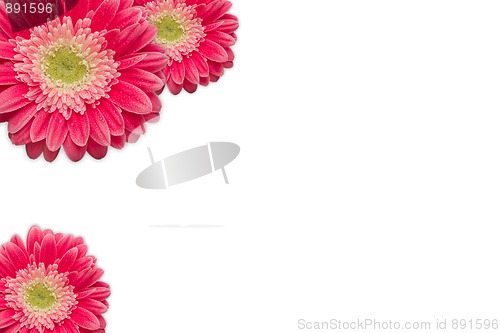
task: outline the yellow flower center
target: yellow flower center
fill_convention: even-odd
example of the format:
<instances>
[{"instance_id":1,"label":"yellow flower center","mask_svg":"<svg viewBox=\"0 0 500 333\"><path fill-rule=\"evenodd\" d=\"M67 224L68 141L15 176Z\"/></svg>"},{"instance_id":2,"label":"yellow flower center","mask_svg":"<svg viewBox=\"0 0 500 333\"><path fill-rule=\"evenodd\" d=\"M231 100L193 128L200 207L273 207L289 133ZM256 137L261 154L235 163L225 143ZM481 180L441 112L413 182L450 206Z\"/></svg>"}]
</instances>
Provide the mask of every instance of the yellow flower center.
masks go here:
<instances>
[{"instance_id":1,"label":"yellow flower center","mask_svg":"<svg viewBox=\"0 0 500 333\"><path fill-rule=\"evenodd\" d=\"M68 84L68 85L79 82L88 74L88 63L72 49L69 47L65 46L58 49L47 57L45 60L45 71L53 82L57 83L58 81L64 84Z\"/></svg>"},{"instance_id":2,"label":"yellow flower center","mask_svg":"<svg viewBox=\"0 0 500 333\"><path fill-rule=\"evenodd\" d=\"M159 19L154 23L158 30L158 37L161 39L166 40L170 42L173 42L178 40L182 37L184 33L184 29L182 25L177 22L174 17L170 16L165 16Z\"/></svg>"},{"instance_id":3,"label":"yellow flower center","mask_svg":"<svg viewBox=\"0 0 500 333\"><path fill-rule=\"evenodd\" d=\"M31 286L25 291L25 299L31 308L37 311L44 311L52 308L56 304L57 299L53 291L49 287L42 283L36 283Z\"/></svg>"}]
</instances>

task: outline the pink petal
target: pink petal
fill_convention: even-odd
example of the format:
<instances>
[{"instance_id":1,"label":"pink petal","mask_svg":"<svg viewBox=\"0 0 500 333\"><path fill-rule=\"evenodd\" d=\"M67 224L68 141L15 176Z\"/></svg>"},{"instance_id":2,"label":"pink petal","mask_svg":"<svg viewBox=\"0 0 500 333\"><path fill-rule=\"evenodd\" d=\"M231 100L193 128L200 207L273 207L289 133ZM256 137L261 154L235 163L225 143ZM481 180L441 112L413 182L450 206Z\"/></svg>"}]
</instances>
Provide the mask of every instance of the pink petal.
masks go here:
<instances>
[{"instance_id":1,"label":"pink petal","mask_svg":"<svg viewBox=\"0 0 500 333\"><path fill-rule=\"evenodd\" d=\"M120 80L122 80L132 84L141 89L145 91L156 91L160 89L164 86L163 81L157 76L149 72L136 68L131 68L121 72Z\"/></svg>"},{"instance_id":2,"label":"pink petal","mask_svg":"<svg viewBox=\"0 0 500 333\"><path fill-rule=\"evenodd\" d=\"M17 84L19 85L12 86L6 89L0 93L0 101L3 101L0 104L0 114L9 112L14 111L23 107L32 102L28 100L28 99L24 97L29 90L29 87L25 84Z\"/></svg>"},{"instance_id":3,"label":"pink petal","mask_svg":"<svg viewBox=\"0 0 500 333\"><path fill-rule=\"evenodd\" d=\"M77 259L74 264L73 269L78 272L79 271L81 271L87 268L93 264L93 259L89 257L82 257L78 259ZM79 255L81 255L80 252Z\"/></svg>"},{"instance_id":4,"label":"pink petal","mask_svg":"<svg viewBox=\"0 0 500 333\"><path fill-rule=\"evenodd\" d=\"M10 242L5 245L5 254L9 259L11 263L17 271L18 270L26 268L29 262L27 253L20 248L18 246L11 242Z\"/></svg>"},{"instance_id":5,"label":"pink petal","mask_svg":"<svg viewBox=\"0 0 500 333\"><path fill-rule=\"evenodd\" d=\"M131 47L128 49L128 53L134 53L140 50L145 46L151 43L155 37L157 33L157 29L155 26L151 25L147 25L146 29L140 34L139 38L136 39Z\"/></svg>"},{"instance_id":6,"label":"pink petal","mask_svg":"<svg viewBox=\"0 0 500 333\"><path fill-rule=\"evenodd\" d=\"M72 248L63 255L58 264L58 272L63 272L61 273L67 272L71 269L76 259L78 254L78 250L76 248Z\"/></svg>"},{"instance_id":7,"label":"pink petal","mask_svg":"<svg viewBox=\"0 0 500 333\"><path fill-rule=\"evenodd\" d=\"M15 133L11 134L9 134L9 136L13 144L18 145L23 145L31 142L30 134L30 130L33 123L33 119L32 119L28 121L28 122L25 126Z\"/></svg>"},{"instance_id":8,"label":"pink petal","mask_svg":"<svg viewBox=\"0 0 500 333\"><path fill-rule=\"evenodd\" d=\"M186 79L195 84L199 83L199 73L196 65L191 58L185 58L184 61L185 73Z\"/></svg>"},{"instance_id":9,"label":"pink petal","mask_svg":"<svg viewBox=\"0 0 500 333\"><path fill-rule=\"evenodd\" d=\"M141 135L145 132L145 127L146 126L142 125L140 127L135 130L136 131L131 132L127 130L125 131L126 137L126 141L129 143L136 143L139 139Z\"/></svg>"},{"instance_id":10,"label":"pink petal","mask_svg":"<svg viewBox=\"0 0 500 333\"><path fill-rule=\"evenodd\" d=\"M216 43L208 39L205 40L205 41L201 43L198 50L200 54L204 56L208 59L217 62L224 62L228 60L228 56L226 52L223 47Z\"/></svg>"},{"instance_id":11,"label":"pink petal","mask_svg":"<svg viewBox=\"0 0 500 333\"><path fill-rule=\"evenodd\" d=\"M88 14L89 10L89 1L80 1L74 0L76 3L75 7L65 13L65 16L70 16L73 20L73 22L77 22L78 19L82 19ZM63 2L64 3L67 1Z\"/></svg>"},{"instance_id":12,"label":"pink petal","mask_svg":"<svg viewBox=\"0 0 500 333\"><path fill-rule=\"evenodd\" d=\"M16 78L17 74L18 73L14 70L12 65L8 65L2 64L4 65L0 65L0 85L11 85L20 83Z\"/></svg>"},{"instance_id":13,"label":"pink petal","mask_svg":"<svg viewBox=\"0 0 500 333\"><path fill-rule=\"evenodd\" d=\"M60 253L65 253L73 247L74 247L74 237L70 235L65 235L58 241L57 242L57 252Z\"/></svg>"},{"instance_id":14,"label":"pink petal","mask_svg":"<svg viewBox=\"0 0 500 333\"><path fill-rule=\"evenodd\" d=\"M141 51L141 52L152 53L159 53L164 54L165 52L165 47L158 44L154 44L153 43L146 45Z\"/></svg>"},{"instance_id":15,"label":"pink petal","mask_svg":"<svg viewBox=\"0 0 500 333\"><path fill-rule=\"evenodd\" d=\"M124 123L120 108L118 107L107 99L100 99L101 104L97 107L105 119L109 128L110 134L115 136L124 134Z\"/></svg>"},{"instance_id":16,"label":"pink petal","mask_svg":"<svg viewBox=\"0 0 500 333\"><path fill-rule=\"evenodd\" d=\"M166 76L163 70L159 71L158 71L153 74L157 75L164 83L166 80Z\"/></svg>"},{"instance_id":17,"label":"pink petal","mask_svg":"<svg viewBox=\"0 0 500 333\"><path fill-rule=\"evenodd\" d=\"M210 22L218 19L228 12L232 4L228 1L213 1L198 11L198 15L203 18L203 21L206 25Z\"/></svg>"},{"instance_id":18,"label":"pink petal","mask_svg":"<svg viewBox=\"0 0 500 333\"><path fill-rule=\"evenodd\" d=\"M104 30L113 19L117 12L120 1L118 0L103 0L95 12L91 23L91 27L93 31L97 31Z\"/></svg>"},{"instance_id":19,"label":"pink petal","mask_svg":"<svg viewBox=\"0 0 500 333\"><path fill-rule=\"evenodd\" d=\"M86 308L84 309L88 310L94 314L101 314L105 313L108 309L109 308L102 303L98 301L91 298L84 298L80 300L78 306L81 307Z\"/></svg>"},{"instance_id":20,"label":"pink petal","mask_svg":"<svg viewBox=\"0 0 500 333\"><path fill-rule=\"evenodd\" d=\"M234 54L232 50L230 49L232 48L225 48L226 51L228 55L228 61L233 61L234 59Z\"/></svg>"},{"instance_id":21,"label":"pink petal","mask_svg":"<svg viewBox=\"0 0 500 333\"><path fill-rule=\"evenodd\" d=\"M88 297L94 293L96 288L88 288L90 289L86 289L79 291L76 295L76 299L78 300L83 299ZM91 297L95 299L93 296Z\"/></svg>"},{"instance_id":22,"label":"pink petal","mask_svg":"<svg viewBox=\"0 0 500 333\"><path fill-rule=\"evenodd\" d=\"M206 86L208 85L210 81L209 82L209 77L200 77L200 83L202 86Z\"/></svg>"},{"instance_id":23,"label":"pink petal","mask_svg":"<svg viewBox=\"0 0 500 333\"><path fill-rule=\"evenodd\" d=\"M35 243L41 244L41 243L43 239L43 233L41 229L37 226L34 226L30 228L30 229L27 236L27 249L29 254L32 254L34 250Z\"/></svg>"},{"instance_id":24,"label":"pink petal","mask_svg":"<svg viewBox=\"0 0 500 333\"><path fill-rule=\"evenodd\" d=\"M43 110L41 110L34 115L32 126L31 124L30 135L31 141L35 142L40 141L46 138L47 134L47 129L51 118L51 114Z\"/></svg>"},{"instance_id":25,"label":"pink petal","mask_svg":"<svg viewBox=\"0 0 500 333\"><path fill-rule=\"evenodd\" d=\"M69 135L75 144L82 147L86 145L90 134L90 125L87 113L86 112L82 115L73 111L67 123L68 125Z\"/></svg>"},{"instance_id":26,"label":"pink petal","mask_svg":"<svg viewBox=\"0 0 500 333\"><path fill-rule=\"evenodd\" d=\"M105 330L103 329L96 330L92 330L92 331L81 328L80 331L80 333L105 333Z\"/></svg>"},{"instance_id":27,"label":"pink petal","mask_svg":"<svg viewBox=\"0 0 500 333\"><path fill-rule=\"evenodd\" d=\"M77 327L75 325L71 320L65 320L63 325L60 327L63 327L66 332L67 333L79 333L79 331Z\"/></svg>"},{"instance_id":28,"label":"pink petal","mask_svg":"<svg viewBox=\"0 0 500 333\"><path fill-rule=\"evenodd\" d=\"M220 78L220 76L215 75L211 73L210 74L210 82L217 82Z\"/></svg>"},{"instance_id":29,"label":"pink petal","mask_svg":"<svg viewBox=\"0 0 500 333\"><path fill-rule=\"evenodd\" d=\"M217 31L213 31L208 33L207 32L206 38L211 40L220 45L223 47L228 47L234 45L236 41L234 38L227 34L223 32Z\"/></svg>"},{"instance_id":30,"label":"pink petal","mask_svg":"<svg viewBox=\"0 0 500 333\"><path fill-rule=\"evenodd\" d=\"M7 114L0 114L0 123L3 123L8 121L11 115L10 113L5 113Z\"/></svg>"},{"instance_id":31,"label":"pink petal","mask_svg":"<svg viewBox=\"0 0 500 333\"><path fill-rule=\"evenodd\" d=\"M123 69L129 68L135 65L143 60L147 55L148 54L141 54L137 55L130 55L123 57L117 60L120 62L118 68L122 70Z\"/></svg>"},{"instance_id":32,"label":"pink petal","mask_svg":"<svg viewBox=\"0 0 500 333\"><path fill-rule=\"evenodd\" d=\"M119 11L123 11L124 9L129 8L134 4L134 0L122 0L120 3Z\"/></svg>"},{"instance_id":33,"label":"pink petal","mask_svg":"<svg viewBox=\"0 0 500 333\"><path fill-rule=\"evenodd\" d=\"M40 243L35 243L33 253L34 254L30 255L30 259L36 263L39 263L40 261ZM45 153L46 147L45 143L43 149Z\"/></svg>"},{"instance_id":34,"label":"pink petal","mask_svg":"<svg viewBox=\"0 0 500 333\"><path fill-rule=\"evenodd\" d=\"M54 236L49 234L44 237L42 241L41 247L40 258L40 262L43 262L47 266L54 263L55 260L57 256L56 244Z\"/></svg>"},{"instance_id":35,"label":"pink petal","mask_svg":"<svg viewBox=\"0 0 500 333\"><path fill-rule=\"evenodd\" d=\"M239 25L238 21L235 19L233 20L225 20L221 26L217 29L220 31L228 33L232 33L236 30L238 29Z\"/></svg>"},{"instance_id":36,"label":"pink petal","mask_svg":"<svg viewBox=\"0 0 500 333\"><path fill-rule=\"evenodd\" d=\"M14 267L12 265L9 259L8 259L4 256L1 253L0 255L0 276L3 277L13 277L16 275L16 271Z\"/></svg>"},{"instance_id":37,"label":"pink petal","mask_svg":"<svg viewBox=\"0 0 500 333\"><path fill-rule=\"evenodd\" d=\"M103 146L109 146L110 142L110 133L109 128L105 119L101 112L96 108L92 109L87 109L86 114L87 112L90 126L90 137L94 140L99 144Z\"/></svg>"},{"instance_id":38,"label":"pink petal","mask_svg":"<svg viewBox=\"0 0 500 333\"><path fill-rule=\"evenodd\" d=\"M143 25L138 23L130 26L122 30L118 35L116 39L116 42L114 46L115 56L118 57L126 52L132 45L135 41L147 27L147 23Z\"/></svg>"},{"instance_id":39,"label":"pink petal","mask_svg":"<svg viewBox=\"0 0 500 333\"><path fill-rule=\"evenodd\" d=\"M12 31L12 26L10 23L10 21L7 14L5 10L1 9L3 10L0 10L0 28L8 37L7 39L13 38L16 36L15 35Z\"/></svg>"},{"instance_id":40,"label":"pink petal","mask_svg":"<svg viewBox=\"0 0 500 333\"><path fill-rule=\"evenodd\" d=\"M190 82L191 81L186 80L183 85L183 88L189 93L194 93L197 89L198 85Z\"/></svg>"},{"instance_id":41,"label":"pink petal","mask_svg":"<svg viewBox=\"0 0 500 333\"><path fill-rule=\"evenodd\" d=\"M108 148L106 146L102 146L96 143L94 140L90 138L88 142L87 149L88 153L94 158L97 159L101 159L106 156Z\"/></svg>"},{"instance_id":42,"label":"pink petal","mask_svg":"<svg viewBox=\"0 0 500 333\"><path fill-rule=\"evenodd\" d=\"M152 112L152 105L150 100L146 94L141 90L135 86L129 83L123 81L119 81L116 85L114 85L109 93L109 100L123 109L131 112L141 114L148 113Z\"/></svg>"},{"instance_id":43,"label":"pink petal","mask_svg":"<svg viewBox=\"0 0 500 333\"><path fill-rule=\"evenodd\" d=\"M150 53L147 53L146 57L140 62L135 67L139 68L152 72L156 72L162 69L167 65L168 61L168 59L164 53L154 52ZM142 53L137 53L140 54Z\"/></svg>"},{"instance_id":44,"label":"pink petal","mask_svg":"<svg viewBox=\"0 0 500 333\"><path fill-rule=\"evenodd\" d=\"M125 129L131 132L137 130L135 129L139 128L144 125L145 120L143 115L126 112L127 113L124 112L123 114Z\"/></svg>"},{"instance_id":45,"label":"pink petal","mask_svg":"<svg viewBox=\"0 0 500 333\"><path fill-rule=\"evenodd\" d=\"M121 149L125 146L126 140L126 136L127 135L123 134L119 136L112 136L111 139L111 146L116 149Z\"/></svg>"},{"instance_id":46,"label":"pink petal","mask_svg":"<svg viewBox=\"0 0 500 333\"><path fill-rule=\"evenodd\" d=\"M162 104L157 94L153 92L147 92L147 94L150 99L152 103L152 109L154 113L156 113L160 112L162 105Z\"/></svg>"},{"instance_id":47,"label":"pink petal","mask_svg":"<svg viewBox=\"0 0 500 333\"><path fill-rule=\"evenodd\" d=\"M0 41L0 58L6 59L13 60L16 53L14 50L14 46L10 43L8 42Z\"/></svg>"},{"instance_id":48,"label":"pink petal","mask_svg":"<svg viewBox=\"0 0 500 333\"><path fill-rule=\"evenodd\" d=\"M85 155L87 149L86 145L82 146L76 145L73 141L70 136L67 136L66 139L62 145L66 154L71 161L76 162L80 161Z\"/></svg>"},{"instance_id":49,"label":"pink petal","mask_svg":"<svg viewBox=\"0 0 500 333\"><path fill-rule=\"evenodd\" d=\"M75 278L72 282L75 288L75 290L79 290L87 288L91 286L101 278L103 274L104 273L102 269L95 267L89 267L89 268L83 271L79 272Z\"/></svg>"},{"instance_id":50,"label":"pink petal","mask_svg":"<svg viewBox=\"0 0 500 333\"><path fill-rule=\"evenodd\" d=\"M183 62L178 62L174 61L170 67L170 71L172 80L176 83L181 85L184 81L185 77L185 68Z\"/></svg>"},{"instance_id":51,"label":"pink petal","mask_svg":"<svg viewBox=\"0 0 500 333\"><path fill-rule=\"evenodd\" d=\"M17 322L17 320L13 319L13 317L15 313L13 309L9 309L0 312L0 328L4 328L8 327L13 324Z\"/></svg>"},{"instance_id":52,"label":"pink petal","mask_svg":"<svg viewBox=\"0 0 500 333\"><path fill-rule=\"evenodd\" d=\"M151 123L155 123L159 121L160 120L160 116L159 113L155 112L145 115L144 116L146 122Z\"/></svg>"},{"instance_id":53,"label":"pink petal","mask_svg":"<svg viewBox=\"0 0 500 333\"><path fill-rule=\"evenodd\" d=\"M41 141L32 143L32 142L26 144L26 150L28 157L32 159L36 159L42 154L45 144L45 140L43 140Z\"/></svg>"},{"instance_id":54,"label":"pink petal","mask_svg":"<svg viewBox=\"0 0 500 333\"><path fill-rule=\"evenodd\" d=\"M118 34L119 36L120 30L118 29L111 29L113 30L109 30L105 33L104 38L106 39L107 43L107 48L112 49L113 49L116 44L117 38Z\"/></svg>"},{"instance_id":55,"label":"pink petal","mask_svg":"<svg viewBox=\"0 0 500 333\"><path fill-rule=\"evenodd\" d=\"M212 62L214 61L208 61L209 68L210 70L210 74L212 74L220 77L221 76L224 74L224 68L222 64L223 63Z\"/></svg>"},{"instance_id":56,"label":"pink petal","mask_svg":"<svg viewBox=\"0 0 500 333\"><path fill-rule=\"evenodd\" d=\"M104 333L104 330L103 330L106 326L106 322L103 316L101 315L97 315L97 317L100 323L100 328L103 333ZM108 301L104 300L103 303L106 307L109 307Z\"/></svg>"},{"instance_id":57,"label":"pink petal","mask_svg":"<svg viewBox=\"0 0 500 333\"><path fill-rule=\"evenodd\" d=\"M66 330L61 326L56 325L51 333L66 333ZM33 333L39 333L37 332L39 331L35 332Z\"/></svg>"},{"instance_id":58,"label":"pink petal","mask_svg":"<svg viewBox=\"0 0 500 333\"><path fill-rule=\"evenodd\" d=\"M9 133L16 133L28 123L33 117L37 112L35 103L31 103L23 107L15 112L9 120L8 129Z\"/></svg>"},{"instance_id":59,"label":"pink petal","mask_svg":"<svg viewBox=\"0 0 500 333\"><path fill-rule=\"evenodd\" d=\"M19 322L16 323L8 327L3 330L2 329L2 333L15 333L19 332L21 325L21 323Z\"/></svg>"},{"instance_id":60,"label":"pink petal","mask_svg":"<svg viewBox=\"0 0 500 333\"><path fill-rule=\"evenodd\" d=\"M167 81L167 87L168 87L170 92L174 95L176 95L180 93L181 90L182 92L182 85L178 84L173 81L171 77L169 77Z\"/></svg>"},{"instance_id":61,"label":"pink petal","mask_svg":"<svg viewBox=\"0 0 500 333\"><path fill-rule=\"evenodd\" d=\"M59 149L66 138L68 131L67 123L62 114L56 111L52 113L52 116L50 120L48 125L46 142L47 148L51 151L55 151Z\"/></svg>"},{"instance_id":62,"label":"pink petal","mask_svg":"<svg viewBox=\"0 0 500 333\"><path fill-rule=\"evenodd\" d=\"M56 158L57 157L60 150L54 151L49 150L45 144L43 154L46 161L51 162L53 162Z\"/></svg>"},{"instance_id":63,"label":"pink petal","mask_svg":"<svg viewBox=\"0 0 500 333\"><path fill-rule=\"evenodd\" d=\"M214 22L209 24L205 26L204 32L206 33L217 29L219 27L225 22L221 21L216 21Z\"/></svg>"},{"instance_id":64,"label":"pink petal","mask_svg":"<svg viewBox=\"0 0 500 333\"><path fill-rule=\"evenodd\" d=\"M19 333L29 333L32 331L28 329L29 328L23 327L19 330ZM36 333L35 331L34 333Z\"/></svg>"},{"instance_id":65,"label":"pink petal","mask_svg":"<svg viewBox=\"0 0 500 333\"><path fill-rule=\"evenodd\" d=\"M206 59L205 59L197 52L193 52L190 58L196 66L200 77L208 77L209 73L209 68Z\"/></svg>"},{"instance_id":66,"label":"pink petal","mask_svg":"<svg viewBox=\"0 0 500 333\"><path fill-rule=\"evenodd\" d=\"M92 298L96 299L97 300L104 300L108 298L110 296L111 292L109 288L103 287L96 287L95 289L94 287L94 291L92 294Z\"/></svg>"},{"instance_id":67,"label":"pink petal","mask_svg":"<svg viewBox=\"0 0 500 333\"><path fill-rule=\"evenodd\" d=\"M18 246L18 247L24 251L26 251L26 248L23 241L18 235L13 235L11 239L11 242Z\"/></svg>"},{"instance_id":68,"label":"pink petal","mask_svg":"<svg viewBox=\"0 0 500 333\"><path fill-rule=\"evenodd\" d=\"M139 22L142 16L142 12L140 8L136 7L132 7L123 10L117 13L113 20L110 24L111 27L119 29L123 29L131 25Z\"/></svg>"}]
</instances>

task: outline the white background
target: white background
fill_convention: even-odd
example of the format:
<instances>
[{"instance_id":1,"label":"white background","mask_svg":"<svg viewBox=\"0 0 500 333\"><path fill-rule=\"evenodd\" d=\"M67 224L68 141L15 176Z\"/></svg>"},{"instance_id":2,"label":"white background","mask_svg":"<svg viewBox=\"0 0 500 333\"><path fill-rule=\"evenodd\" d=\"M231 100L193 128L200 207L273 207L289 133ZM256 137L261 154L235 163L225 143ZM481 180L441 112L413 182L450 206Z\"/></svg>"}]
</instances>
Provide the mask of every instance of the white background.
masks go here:
<instances>
[{"instance_id":1,"label":"white background","mask_svg":"<svg viewBox=\"0 0 500 333\"><path fill-rule=\"evenodd\" d=\"M193 94L163 95L164 107L162 117L139 142L120 151L111 151L103 161L85 160L75 165L62 155L52 164L27 159L23 148L12 146L1 125L0 150L1 243L15 233L25 236L31 224L83 236L106 273L104 279L112 285L107 332L299 332L297 320L322 321L334 318L345 320L368 317L396 321L434 321L438 318L499 319L500 275L498 257L500 178L500 1L425 1L356 1L234 0L232 12L240 17L235 67L218 82ZM208 141L230 141L241 145L241 155L227 167L229 186L218 173L163 191L146 191L135 186L135 177L150 163L146 147L151 147L157 159L204 144ZM153 225L223 225L218 228L158 228Z\"/></svg>"}]
</instances>

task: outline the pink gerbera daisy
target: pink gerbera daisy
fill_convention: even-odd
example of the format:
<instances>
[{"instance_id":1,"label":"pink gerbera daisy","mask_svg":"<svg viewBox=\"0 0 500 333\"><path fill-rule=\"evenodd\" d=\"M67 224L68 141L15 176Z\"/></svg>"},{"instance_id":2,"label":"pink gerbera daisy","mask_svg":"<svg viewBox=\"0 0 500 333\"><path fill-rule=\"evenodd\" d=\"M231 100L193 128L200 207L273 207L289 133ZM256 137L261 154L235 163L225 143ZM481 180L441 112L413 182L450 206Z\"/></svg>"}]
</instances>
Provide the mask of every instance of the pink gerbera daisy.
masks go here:
<instances>
[{"instance_id":1,"label":"pink gerbera daisy","mask_svg":"<svg viewBox=\"0 0 500 333\"><path fill-rule=\"evenodd\" d=\"M99 281L103 273L102 269L96 267L96 258L87 255L87 247L80 237L76 238L70 235L55 234L51 231L33 227L28 233L26 246L19 236L14 236L9 243L3 245L0 250L0 331L6 333L42 333L46 332L63 333L103 333L106 324L102 314L108 310L107 298L110 294L109 284Z\"/></svg>"},{"instance_id":2,"label":"pink gerbera daisy","mask_svg":"<svg viewBox=\"0 0 500 333\"><path fill-rule=\"evenodd\" d=\"M109 146L119 149L145 131L144 123L158 116L161 105L155 91L160 91L164 85L162 79L153 73L161 71L166 65L168 60L163 49L150 43L155 38L156 28L148 24L144 10L133 6L133 0L80 0L76 6L48 23L36 27L14 32L10 26L4 3L0 1L0 108L0 114L8 123L8 130L12 142L17 145L25 145L30 158L37 158L43 153L46 160L53 161L62 147L71 160L78 161L88 152L92 157L99 159L105 156ZM136 134L131 138L132 130Z\"/></svg>"},{"instance_id":3,"label":"pink gerbera daisy","mask_svg":"<svg viewBox=\"0 0 500 333\"><path fill-rule=\"evenodd\" d=\"M228 13L232 3L226 0L135 0L137 5L145 5L147 13L147 20L158 29L154 42L159 45L165 47L169 62L164 71L164 79L170 91L174 94L178 94L183 88L190 93L196 92L198 84L206 86L211 82L216 82L224 73L224 68L232 68L234 56L231 47L236 41L235 31L238 27L238 21L236 17Z\"/></svg>"}]
</instances>

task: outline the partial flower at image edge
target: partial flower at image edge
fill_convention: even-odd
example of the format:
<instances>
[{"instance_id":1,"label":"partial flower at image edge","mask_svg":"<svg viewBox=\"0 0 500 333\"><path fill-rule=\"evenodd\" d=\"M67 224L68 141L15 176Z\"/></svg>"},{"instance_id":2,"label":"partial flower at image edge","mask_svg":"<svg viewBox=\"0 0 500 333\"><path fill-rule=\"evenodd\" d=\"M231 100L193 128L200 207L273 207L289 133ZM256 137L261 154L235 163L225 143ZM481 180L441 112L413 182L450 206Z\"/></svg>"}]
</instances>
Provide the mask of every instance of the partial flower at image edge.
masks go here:
<instances>
[{"instance_id":1,"label":"partial flower at image edge","mask_svg":"<svg viewBox=\"0 0 500 333\"><path fill-rule=\"evenodd\" d=\"M87 254L87 247L82 238L42 229L34 225L29 231L25 242L17 235L0 248L0 331L6 333L41 333L45 332L64 333L104 333L106 325L103 315L108 309L107 299L110 294L110 288L108 284L100 280L104 272L96 266L96 258Z\"/></svg>"},{"instance_id":2,"label":"partial flower at image edge","mask_svg":"<svg viewBox=\"0 0 500 333\"><path fill-rule=\"evenodd\" d=\"M8 122L8 133L13 144L25 146L28 157L35 159L43 155L48 162L54 161L62 149L71 161L79 161L87 154L96 159L105 157L109 148L121 149L128 143L136 142L146 131L146 123L158 121L162 105L158 97L166 84L170 92L177 94L183 89L192 94L199 86L218 81L225 69L233 67L234 54L231 49L236 40L237 18L228 13L232 3L224 0L166 0L143 3L130 0L80 0L75 6L53 21L33 28L13 32L3 0L0 5L0 91L0 122Z\"/></svg>"}]
</instances>

